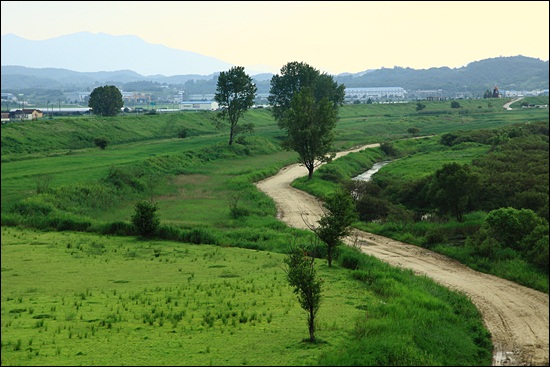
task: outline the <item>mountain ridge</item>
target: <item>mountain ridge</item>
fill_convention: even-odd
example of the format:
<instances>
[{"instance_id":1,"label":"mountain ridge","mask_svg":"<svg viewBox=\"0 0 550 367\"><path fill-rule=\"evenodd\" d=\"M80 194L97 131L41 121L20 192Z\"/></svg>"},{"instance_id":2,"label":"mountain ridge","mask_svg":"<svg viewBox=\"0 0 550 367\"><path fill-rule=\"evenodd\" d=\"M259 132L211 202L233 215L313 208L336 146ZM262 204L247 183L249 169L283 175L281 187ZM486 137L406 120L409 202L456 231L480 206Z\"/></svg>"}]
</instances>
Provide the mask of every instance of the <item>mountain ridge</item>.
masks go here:
<instances>
[{"instance_id":1,"label":"mountain ridge","mask_svg":"<svg viewBox=\"0 0 550 367\"><path fill-rule=\"evenodd\" d=\"M216 81L220 71L227 70L234 65L220 60L188 51L172 49L163 45L147 43L136 35L115 36L103 33L80 32L41 41L31 41L12 34L2 35L1 63L2 91L32 88L84 90L108 83L118 85L126 83L145 81L189 87L190 82L194 80L192 88L200 93L214 93ZM334 76L334 80L349 87L401 87L407 90L423 90L438 89L455 92L468 91L480 91L497 86L502 89L519 90L548 89L548 61L519 55L473 61L460 68L436 67L425 69L412 69L408 67L369 69L355 73L342 73ZM272 73L254 72L245 66L246 72L253 77L257 84L259 93L267 93ZM145 60L149 67L147 74L138 69L140 60ZM69 67L76 64L91 70L85 71ZM30 49L41 57L28 57ZM118 62L107 67L106 60ZM119 50L110 52L108 58L104 57L107 50ZM37 66L38 63L56 65L52 66ZM59 57L63 61L56 62L54 57ZM86 66L89 61L94 67ZM165 72L172 69L172 74Z\"/></svg>"},{"instance_id":2,"label":"mountain ridge","mask_svg":"<svg viewBox=\"0 0 550 367\"><path fill-rule=\"evenodd\" d=\"M212 57L185 50L174 49L160 44L151 44L134 35L126 35L116 36L103 33L79 32L50 39L36 41L23 38L11 33L1 36L1 65L19 65L34 68L50 68L54 67L83 72L92 72L100 70L113 71L124 69L134 70L143 75L152 75L161 71L165 75L199 74L207 75L219 70L229 69L233 64ZM41 57L28 57L30 50ZM107 51L109 56L105 57Z\"/></svg>"},{"instance_id":3,"label":"mountain ridge","mask_svg":"<svg viewBox=\"0 0 550 367\"><path fill-rule=\"evenodd\" d=\"M348 87L401 87L407 90L439 89L452 92L475 91L482 92L497 85L500 89L513 90L547 90L549 82L548 61L521 56L503 57L474 61L461 68L436 67L428 69L415 69L399 67L370 70L353 74L345 73L334 76L335 81ZM29 88L83 90L105 84L122 85L126 83L146 81L170 85L193 85L197 93L215 93L218 72L207 75L192 74L165 76L160 74L144 76L132 70L126 69L114 71L81 72L60 68L32 68L15 65L1 66L1 79L2 91ZM268 93L272 73L260 73L252 76L258 87L258 93Z\"/></svg>"}]
</instances>

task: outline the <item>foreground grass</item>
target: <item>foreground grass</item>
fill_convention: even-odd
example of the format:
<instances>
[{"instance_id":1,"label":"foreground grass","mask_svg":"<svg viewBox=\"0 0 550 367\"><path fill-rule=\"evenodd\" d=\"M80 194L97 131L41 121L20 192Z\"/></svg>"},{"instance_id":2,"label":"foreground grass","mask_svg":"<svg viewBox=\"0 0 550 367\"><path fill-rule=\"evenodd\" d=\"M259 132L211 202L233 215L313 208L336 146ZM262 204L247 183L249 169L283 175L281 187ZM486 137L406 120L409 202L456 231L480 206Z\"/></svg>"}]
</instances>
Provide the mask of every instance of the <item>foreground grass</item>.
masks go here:
<instances>
[{"instance_id":1,"label":"foreground grass","mask_svg":"<svg viewBox=\"0 0 550 367\"><path fill-rule=\"evenodd\" d=\"M287 284L283 267L283 254L217 246L184 244L165 241L146 241L129 237L113 237L71 232L45 232L2 226L2 330L2 365L316 365L320 364L401 365L490 365L492 348L489 336L476 309L466 297L450 291L428 279L390 266L366 255L350 252L347 256L355 259L359 270L353 271L337 266L329 269L324 260L315 261L318 273L323 280L323 301L318 315L317 344L303 342L308 336L305 313L299 306L295 295Z\"/></svg>"}]
</instances>

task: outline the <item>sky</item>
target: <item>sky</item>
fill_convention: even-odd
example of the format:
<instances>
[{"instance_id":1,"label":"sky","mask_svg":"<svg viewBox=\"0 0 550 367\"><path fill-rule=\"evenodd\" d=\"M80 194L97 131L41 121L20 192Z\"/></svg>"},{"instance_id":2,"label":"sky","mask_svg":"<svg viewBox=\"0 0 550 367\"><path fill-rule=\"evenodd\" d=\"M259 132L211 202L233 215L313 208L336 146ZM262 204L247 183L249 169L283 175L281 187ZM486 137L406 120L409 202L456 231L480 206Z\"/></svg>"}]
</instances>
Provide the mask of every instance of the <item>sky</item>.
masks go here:
<instances>
[{"instance_id":1,"label":"sky","mask_svg":"<svg viewBox=\"0 0 550 367\"><path fill-rule=\"evenodd\" d=\"M522 55L547 61L549 53L549 1L295 1L1 1L1 35L12 34L31 40L43 40L80 32L105 33L113 35L135 35L148 42L216 58L231 64L277 74L286 63L294 61L304 62L319 70L330 74L355 73L371 69L406 67L417 69L440 67L460 68L471 62L490 58Z\"/></svg>"}]
</instances>

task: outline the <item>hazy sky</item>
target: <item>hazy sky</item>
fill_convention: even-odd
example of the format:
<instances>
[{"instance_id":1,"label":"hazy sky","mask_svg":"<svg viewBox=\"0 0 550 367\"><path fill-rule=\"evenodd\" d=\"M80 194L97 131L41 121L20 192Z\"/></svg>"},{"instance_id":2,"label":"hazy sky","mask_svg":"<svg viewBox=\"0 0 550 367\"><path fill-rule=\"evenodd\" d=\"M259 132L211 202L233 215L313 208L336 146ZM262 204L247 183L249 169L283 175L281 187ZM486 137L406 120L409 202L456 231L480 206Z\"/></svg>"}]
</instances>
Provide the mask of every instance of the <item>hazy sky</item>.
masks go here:
<instances>
[{"instance_id":1,"label":"hazy sky","mask_svg":"<svg viewBox=\"0 0 550 367\"><path fill-rule=\"evenodd\" d=\"M84 31L117 35L135 35L147 42L210 56L232 64L277 73L286 62L301 61L330 74L349 72L355 73L369 69L390 68L397 66L418 69L446 66L453 68L464 66L470 62L495 57L520 55L549 60L549 1L543 1L355 1L173 1L1 1L1 35L11 33L30 40L41 40Z\"/></svg>"}]
</instances>

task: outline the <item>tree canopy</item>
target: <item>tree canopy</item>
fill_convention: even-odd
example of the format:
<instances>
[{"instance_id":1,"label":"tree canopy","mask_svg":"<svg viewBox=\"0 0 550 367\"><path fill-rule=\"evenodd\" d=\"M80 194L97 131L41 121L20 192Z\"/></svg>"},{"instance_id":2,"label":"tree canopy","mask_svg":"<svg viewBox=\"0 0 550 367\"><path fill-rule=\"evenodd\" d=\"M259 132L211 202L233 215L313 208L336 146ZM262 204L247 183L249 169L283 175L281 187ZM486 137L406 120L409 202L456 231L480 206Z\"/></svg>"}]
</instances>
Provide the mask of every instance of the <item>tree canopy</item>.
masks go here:
<instances>
[{"instance_id":1,"label":"tree canopy","mask_svg":"<svg viewBox=\"0 0 550 367\"><path fill-rule=\"evenodd\" d=\"M479 191L479 178L471 169L468 165L463 165L453 162L454 163L444 164L442 168L436 171L430 183L429 194L438 210L443 214L449 213L455 217L458 221L462 221L465 213L472 208L473 202Z\"/></svg>"},{"instance_id":2,"label":"tree canopy","mask_svg":"<svg viewBox=\"0 0 550 367\"><path fill-rule=\"evenodd\" d=\"M220 109L216 121L218 128L221 128L224 122L228 123L230 128L229 145L231 145L238 134L253 131L253 123L238 125L238 121L243 115L254 103L257 89L251 77L245 73L244 67L240 66L230 68L228 72L221 72L218 78L215 100L219 103Z\"/></svg>"},{"instance_id":3,"label":"tree canopy","mask_svg":"<svg viewBox=\"0 0 550 367\"><path fill-rule=\"evenodd\" d=\"M121 109L124 105L121 92L116 86L110 85L98 87L91 92L89 101L88 105L92 110L93 114L104 116L115 116L120 113Z\"/></svg>"},{"instance_id":4,"label":"tree canopy","mask_svg":"<svg viewBox=\"0 0 550 367\"><path fill-rule=\"evenodd\" d=\"M335 82L332 76L325 74L305 63L299 62L290 62L281 68L281 74L274 75L271 80L271 88L268 100L272 107L272 114L279 126L287 132L283 145L286 149L295 150L299 155L299 161L305 165L309 173L307 178L311 179L314 168L320 163L328 161L333 157L328 154L331 150L334 137L333 129L335 128L338 116L338 109L343 103L345 95L345 86Z\"/></svg>"}]
</instances>

